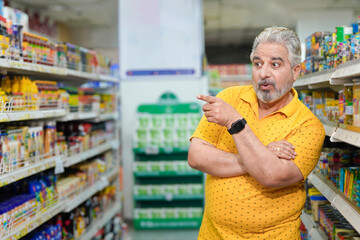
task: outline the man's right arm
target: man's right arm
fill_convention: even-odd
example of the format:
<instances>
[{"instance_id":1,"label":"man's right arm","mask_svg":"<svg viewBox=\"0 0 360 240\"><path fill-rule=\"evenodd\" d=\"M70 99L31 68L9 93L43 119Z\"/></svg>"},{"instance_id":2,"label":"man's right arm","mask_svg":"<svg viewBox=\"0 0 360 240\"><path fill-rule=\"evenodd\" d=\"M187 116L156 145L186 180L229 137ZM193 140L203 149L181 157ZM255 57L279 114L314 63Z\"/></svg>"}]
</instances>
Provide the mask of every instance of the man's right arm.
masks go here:
<instances>
[{"instance_id":1,"label":"man's right arm","mask_svg":"<svg viewBox=\"0 0 360 240\"><path fill-rule=\"evenodd\" d=\"M194 137L191 142L188 154L188 162L191 167L200 171L216 177L233 177L243 175L247 173L244 169L241 163L239 155L223 151L217 148L213 145L201 139Z\"/></svg>"}]
</instances>

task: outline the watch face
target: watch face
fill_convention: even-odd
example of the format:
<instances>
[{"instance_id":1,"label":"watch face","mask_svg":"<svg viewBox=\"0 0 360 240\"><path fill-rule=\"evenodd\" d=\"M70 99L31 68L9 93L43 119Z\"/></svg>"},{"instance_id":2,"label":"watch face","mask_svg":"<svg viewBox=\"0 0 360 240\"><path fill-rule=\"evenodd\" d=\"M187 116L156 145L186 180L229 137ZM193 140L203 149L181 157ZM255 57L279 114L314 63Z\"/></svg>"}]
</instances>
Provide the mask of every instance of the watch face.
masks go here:
<instances>
[{"instance_id":1,"label":"watch face","mask_svg":"<svg viewBox=\"0 0 360 240\"><path fill-rule=\"evenodd\" d=\"M247 123L245 119L244 118L242 119L237 121L233 124L229 130L228 130L230 134L233 134L238 133L245 128L246 123Z\"/></svg>"}]
</instances>

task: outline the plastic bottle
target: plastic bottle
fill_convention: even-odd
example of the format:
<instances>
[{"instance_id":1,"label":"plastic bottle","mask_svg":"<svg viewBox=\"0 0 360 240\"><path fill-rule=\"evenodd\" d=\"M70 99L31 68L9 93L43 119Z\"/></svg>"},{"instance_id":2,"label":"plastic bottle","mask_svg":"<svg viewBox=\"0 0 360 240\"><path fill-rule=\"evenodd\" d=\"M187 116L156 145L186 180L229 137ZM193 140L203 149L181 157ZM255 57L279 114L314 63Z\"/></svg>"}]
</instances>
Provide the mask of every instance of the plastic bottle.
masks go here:
<instances>
[{"instance_id":1,"label":"plastic bottle","mask_svg":"<svg viewBox=\"0 0 360 240\"><path fill-rule=\"evenodd\" d=\"M46 157L49 157L51 153L52 156L53 150L53 141L54 141L51 127L51 123L49 122L48 122L45 127L44 145L44 152Z\"/></svg>"},{"instance_id":2,"label":"plastic bottle","mask_svg":"<svg viewBox=\"0 0 360 240\"><path fill-rule=\"evenodd\" d=\"M346 83L345 85L344 83L344 88L345 106L345 119L344 123L348 125L352 125L353 123L353 83Z\"/></svg>"}]
</instances>

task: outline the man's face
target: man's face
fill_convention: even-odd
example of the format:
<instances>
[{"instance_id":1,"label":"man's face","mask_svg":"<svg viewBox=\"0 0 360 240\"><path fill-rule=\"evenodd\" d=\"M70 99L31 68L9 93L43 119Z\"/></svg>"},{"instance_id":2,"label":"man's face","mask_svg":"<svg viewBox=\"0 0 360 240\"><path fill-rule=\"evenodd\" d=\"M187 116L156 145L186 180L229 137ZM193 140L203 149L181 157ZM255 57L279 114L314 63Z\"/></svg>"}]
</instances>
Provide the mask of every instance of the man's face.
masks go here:
<instances>
[{"instance_id":1,"label":"man's face","mask_svg":"<svg viewBox=\"0 0 360 240\"><path fill-rule=\"evenodd\" d=\"M252 77L253 85L257 96L263 103L270 103L279 99L291 89L293 83L298 76L300 69L300 65L292 68L288 58L288 51L283 45L271 43L260 43L253 55Z\"/></svg>"}]
</instances>

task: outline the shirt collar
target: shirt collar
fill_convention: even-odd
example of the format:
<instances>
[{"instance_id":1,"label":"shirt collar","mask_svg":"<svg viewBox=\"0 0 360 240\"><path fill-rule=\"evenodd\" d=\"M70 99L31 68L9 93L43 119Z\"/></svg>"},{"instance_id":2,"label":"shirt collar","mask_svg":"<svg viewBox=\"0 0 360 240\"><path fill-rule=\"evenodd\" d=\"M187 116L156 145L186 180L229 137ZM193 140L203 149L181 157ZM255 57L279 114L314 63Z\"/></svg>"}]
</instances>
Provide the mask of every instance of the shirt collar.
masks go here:
<instances>
[{"instance_id":1,"label":"shirt collar","mask_svg":"<svg viewBox=\"0 0 360 240\"><path fill-rule=\"evenodd\" d=\"M275 112L280 112L284 114L288 117L289 117L294 114L299 107L299 104L300 102L298 98L298 94L296 90L293 87L290 91L290 92L293 96L293 98L291 101L291 102L281 109ZM253 110L258 109L258 100L255 91L253 87L251 87L250 91L245 92L240 98L252 105Z\"/></svg>"}]
</instances>

